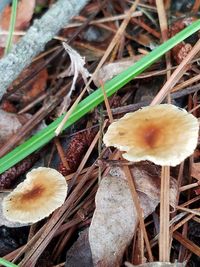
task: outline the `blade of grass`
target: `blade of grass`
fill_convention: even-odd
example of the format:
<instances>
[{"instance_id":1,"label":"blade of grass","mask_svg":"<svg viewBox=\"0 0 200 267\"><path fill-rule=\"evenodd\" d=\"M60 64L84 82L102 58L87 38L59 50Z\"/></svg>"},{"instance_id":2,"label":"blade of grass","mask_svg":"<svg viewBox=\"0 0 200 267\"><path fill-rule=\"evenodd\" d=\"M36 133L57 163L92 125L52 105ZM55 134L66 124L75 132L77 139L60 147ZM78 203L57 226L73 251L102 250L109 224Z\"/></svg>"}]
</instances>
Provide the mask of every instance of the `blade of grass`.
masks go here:
<instances>
[{"instance_id":1,"label":"blade of grass","mask_svg":"<svg viewBox=\"0 0 200 267\"><path fill-rule=\"evenodd\" d=\"M115 93L115 92L121 88L131 80L140 74L157 60L168 51L180 42L194 33L200 29L200 20L198 20L164 43L145 56L140 60L123 72L115 77L104 85L105 91L108 97ZM62 115L47 127L39 132L28 140L22 144L0 159L0 174L8 169L30 154L49 142L55 135L55 131L58 126L63 119L64 115ZM70 126L102 102L103 102L104 98L101 88L99 88L79 103L73 112L64 126L64 130Z\"/></svg>"},{"instance_id":2,"label":"blade of grass","mask_svg":"<svg viewBox=\"0 0 200 267\"><path fill-rule=\"evenodd\" d=\"M18 266L2 258L0 258L0 265L2 265L6 267L18 267Z\"/></svg>"},{"instance_id":3,"label":"blade of grass","mask_svg":"<svg viewBox=\"0 0 200 267\"><path fill-rule=\"evenodd\" d=\"M11 16L10 20L9 33L6 44L5 51L4 53L6 54L9 53L10 50L12 45L13 33L14 33L15 25L16 21L17 11L18 0L13 0L12 3L12 7Z\"/></svg>"}]
</instances>

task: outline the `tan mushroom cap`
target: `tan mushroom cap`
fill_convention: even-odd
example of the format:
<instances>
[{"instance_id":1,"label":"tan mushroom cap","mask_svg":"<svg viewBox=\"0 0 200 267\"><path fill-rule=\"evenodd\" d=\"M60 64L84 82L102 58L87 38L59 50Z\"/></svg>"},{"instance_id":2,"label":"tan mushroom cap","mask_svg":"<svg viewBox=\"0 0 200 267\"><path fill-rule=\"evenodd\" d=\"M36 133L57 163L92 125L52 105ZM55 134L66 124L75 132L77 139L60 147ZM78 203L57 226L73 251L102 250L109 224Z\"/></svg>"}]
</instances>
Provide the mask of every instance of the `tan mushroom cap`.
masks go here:
<instances>
[{"instance_id":1,"label":"tan mushroom cap","mask_svg":"<svg viewBox=\"0 0 200 267\"><path fill-rule=\"evenodd\" d=\"M104 136L103 140L106 146L113 146L127 153L123 153L123 157L128 160L137 162L143 160L148 160L153 162L156 164L164 166L175 166L181 163L186 158L192 154L197 144L199 125L198 120L191 114L187 113L187 111L170 104L161 104L159 105L145 107L133 113L128 113L118 121L112 123L109 127L107 132Z\"/></svg>"},{"instance_id":2,"label":"tan mushroom cap","mask_svg":"<svg viewBox=\"0 0 200 267\"><path fill-rule=\"evenodd\" d=\"M2 205L3 205L3 213L6 218L10 221L24 223L34 223L50 215L52 212L63 204L67 195L67 191L68 187L64 176L54 169L42 167L40 167L27 173L27 178L14 189L8 196L4 198Z\"/></svg>"}]
</instances>

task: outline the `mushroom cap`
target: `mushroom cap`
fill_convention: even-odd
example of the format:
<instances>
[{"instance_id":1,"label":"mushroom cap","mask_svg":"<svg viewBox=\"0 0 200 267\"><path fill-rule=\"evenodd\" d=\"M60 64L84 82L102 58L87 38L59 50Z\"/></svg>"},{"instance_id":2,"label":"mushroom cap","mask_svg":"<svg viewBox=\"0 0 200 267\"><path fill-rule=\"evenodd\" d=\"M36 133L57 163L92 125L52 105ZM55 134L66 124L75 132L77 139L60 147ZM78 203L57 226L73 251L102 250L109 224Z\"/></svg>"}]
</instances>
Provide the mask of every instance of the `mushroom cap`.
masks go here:
<instances>
[{"instance_id":1,"label":"mushroom cap","mask_svg":"<svg viewBox=\"0 0 200 267\"><path fill-rule=\"evenodd\" d=\"M64 176L54 169L42 167L40 167L27 173L27 178L21 183L6 197L4 199L2 204L4 217L10 221L24 223L34 223L50 215L52 212L63 204L67 195L67 191L68 187Z\"/></svg>"},{"instance_id":2,"label":"mushroom cap","mask_svg":"<svg viewBox=\"0 0 200 267\"><path fill-rule=\"evenodd\" d=\"M175 166L181 163L186 158L192 154L197 144L198 137L199 125L197 118L190 114L185 110L170 104L161 104L159 105L149 106L132 113L128 113L123 117L109 126L103 140L106 146L113 146L127 153L123 153L123 157L128 160L137 162L143 160L148 160L153 162L156 164L164 166Z\"/></svg>"}]
</instances>

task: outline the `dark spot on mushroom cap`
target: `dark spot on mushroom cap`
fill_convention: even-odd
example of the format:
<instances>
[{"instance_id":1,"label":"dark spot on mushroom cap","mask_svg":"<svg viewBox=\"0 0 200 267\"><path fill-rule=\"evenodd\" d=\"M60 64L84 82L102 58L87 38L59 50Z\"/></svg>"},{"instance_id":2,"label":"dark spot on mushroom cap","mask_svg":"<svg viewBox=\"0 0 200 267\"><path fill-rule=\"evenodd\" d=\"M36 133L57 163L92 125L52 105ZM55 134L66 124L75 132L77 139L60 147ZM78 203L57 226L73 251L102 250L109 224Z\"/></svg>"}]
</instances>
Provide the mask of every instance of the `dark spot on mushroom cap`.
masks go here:
<instances>
[{"instance_id":1,"label":"dark spot on mushroom cap","mask_svg":"<svg viewBox=\"0 0 200 267\"><path fill-rule=\"evenodd\" d=\"M32 188L33 189L27 191L22 194L21 199L22 201L36 199L43 193L45 189L44 188L42 185L36 185L36 186Z\"/></svg>"},{"instance_id":2,"label":"dark spot on mushroom cap","mask_svg":"<svg viewBox=\"0 0 200 267\"><path fill-rule=\"evenodd\" d=\"M159 137L159 134L160 132L158 128L154 126L150 126L148 127L146 128L148 129L145 129L143 137L144 137L144 140L149 147L154 147L156 144Z\"/></svg>"},{"instance_id":3,"label":"dark spot on mushroom cap","mask_svg":"<svg viewBox=\"0 0 200 267\"><path fill-rule=\"evenodd\" d=\"M149 121L149 123L147 123L138 128L136 133L138 137L137 145L138 145L144 148L145 149L152 149L158 146L160 143L162 136L162 129L161 125L158 125Z\"/></svg>"}]
</instances>

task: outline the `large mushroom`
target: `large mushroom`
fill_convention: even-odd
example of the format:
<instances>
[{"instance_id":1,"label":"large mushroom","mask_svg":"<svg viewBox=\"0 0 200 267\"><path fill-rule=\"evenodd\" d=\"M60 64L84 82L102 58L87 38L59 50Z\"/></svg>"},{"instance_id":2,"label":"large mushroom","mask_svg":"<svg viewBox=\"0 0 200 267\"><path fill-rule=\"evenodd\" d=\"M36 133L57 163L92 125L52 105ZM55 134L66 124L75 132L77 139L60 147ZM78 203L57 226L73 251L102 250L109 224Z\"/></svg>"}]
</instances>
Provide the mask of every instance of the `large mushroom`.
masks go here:
<instances>
[{"instance_id":1,"label":"large mushroom","mask_svg":"<svg viewBox=\"0 0 200 267\"><path fill-rule=\"evenodd\" d=\"M10 221L24 223L34 223L50 215L52 212L63 204L67 195L67 184L64 176L54 169L42 167L38 167L40 168L34 169L27 174L27 178L14 189L8 196L4 198L3 203L3 213L6 218Z\"/></svg>"},{"instance_id":2,"label":"large mushroom","mask_svg":"<svg viewBox=\"0 0 200 267\"><path fill-rule=\"evenodd\" d=\"M169 166L175 166L181 163L186 158L192 154L197 144L198 139L199 125L198 120L191 114L187 113L187 111L170 104L161 104L143 108L133 113L129 113L119 120L110 125L107 132L104 136L103 140L106 146L113 146L124 152L123 157L130 161L135 161L148 160L162 166L161 181L160 214L160 225L159 248L159 259L163 262L169 262L170 258L169 253L170 236L169 227L169 191L170 171Z\"/></svg>"},{"instance_id":3,"label":"large mushroom","mask_svg":"<svg viewBox=\"0 0 200 267\"><path fill-rule=\"evenodd\" d=\"M187 113L187 111L170 104L162 104L158 105L145 107L133 113L128 113L123 117L110 125L107 132L104 136L103 140L106 146L113 146L124 152L123 157L130 161L135 161L148 160L162 166L175 166L181 163L186 158L192 154L197 144L199 124L197 119L191 114Z\"/></svg>"}]
</instances>

